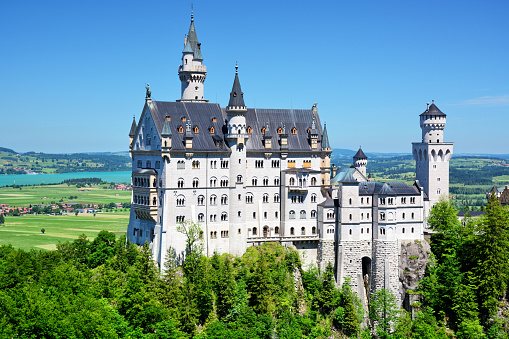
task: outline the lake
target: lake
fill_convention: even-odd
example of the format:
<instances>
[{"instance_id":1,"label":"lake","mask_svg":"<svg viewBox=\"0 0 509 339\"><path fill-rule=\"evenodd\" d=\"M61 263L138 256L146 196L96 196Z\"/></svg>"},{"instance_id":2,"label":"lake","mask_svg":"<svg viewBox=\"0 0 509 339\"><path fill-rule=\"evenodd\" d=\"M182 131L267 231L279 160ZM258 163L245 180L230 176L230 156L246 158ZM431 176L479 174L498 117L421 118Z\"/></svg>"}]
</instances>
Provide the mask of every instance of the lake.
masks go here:
<instances>
[{"instance_id":1,"label":"lake","mask_svg":"<svg viewBox=\"0 0 509 339\"><path fill-rule=\"evenodd\" d=\"M23 175L0 175L0 187L16 184L21 185L34 185L55 183L59 183L67 179L86 178L101 178L103 181L108 182L123 183L121 182L130 183L131 181L131 171L117 171L115 172L77 172L71 173L49 174Z\"/></svg>"}]
</instances>

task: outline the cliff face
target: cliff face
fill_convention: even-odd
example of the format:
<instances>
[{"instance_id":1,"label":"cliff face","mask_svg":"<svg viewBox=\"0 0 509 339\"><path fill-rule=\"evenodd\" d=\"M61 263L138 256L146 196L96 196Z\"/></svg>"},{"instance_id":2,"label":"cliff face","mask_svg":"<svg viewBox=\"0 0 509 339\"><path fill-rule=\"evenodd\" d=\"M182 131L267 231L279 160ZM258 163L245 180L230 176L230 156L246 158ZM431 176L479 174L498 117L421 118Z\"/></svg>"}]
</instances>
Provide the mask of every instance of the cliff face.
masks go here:
<instances>
[{"instance_id":1,"label":"cliff face","mask_svg":"<svg viewBox=\"0 0 509 339\"><path fill-rule=\"evenodd\" d=\"M425 240L421 241L415 240L413 241L403 242L401 245L400 256L399 277L401 283L400 287L403 298L403 307L409 312L413 313L413 309L417 306L420 298L419 294L408 293L407 291L416 291L418 287L418 282L423 279L428 261L431 254L430 244Z\"/></svg>"}]
</instances>

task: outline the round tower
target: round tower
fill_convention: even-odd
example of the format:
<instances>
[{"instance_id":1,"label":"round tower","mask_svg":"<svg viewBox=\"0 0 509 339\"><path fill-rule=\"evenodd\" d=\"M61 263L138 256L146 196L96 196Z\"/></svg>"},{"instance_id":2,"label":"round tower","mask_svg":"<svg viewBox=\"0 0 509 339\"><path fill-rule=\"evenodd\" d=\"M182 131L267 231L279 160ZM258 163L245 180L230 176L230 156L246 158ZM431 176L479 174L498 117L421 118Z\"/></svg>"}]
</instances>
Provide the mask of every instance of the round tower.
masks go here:
<instances>
[{"instance_id":1,"label":"round tower","mask_svg":"<svg viewBox=\"0 0 509 339\"><path fill-rule=\"evenodd\" d=\"M196 31L194 24L194 17L192 12L191 17L191 23L188 34L185 39L184 48L182 52L182 63L179 67L178 72L181 83L181 99L176 101L208 102L209 101L204 99L204 83L206 76L206 66L202 65L203 59L201 51L201 43L198 42Z\"/></svg>"},{"instance_id":2,"label":"round tower","mask_svg":"<svg viewBox=\"0 0 509 339\"><path fill-rule=\"evenodd\" d=\"M367 157L363 152L361 147L360 147L357 153L354 155L353 160L353 166L359 170L363 175L365 178L366 176Z\"/></svg>"},{"instance_id":3,"label":"round tower","mask_svg":"<svg viewBox=\"0 0 509 339\"><path fill-rule=\"evenodd\" d=\"M420 115L420 125L422 132L422 143L443 143L443 131L445 127L446 121L446 115L438 109L433 100L431 106L427 102L427 110Z\"/></svg>"}]
</instances>

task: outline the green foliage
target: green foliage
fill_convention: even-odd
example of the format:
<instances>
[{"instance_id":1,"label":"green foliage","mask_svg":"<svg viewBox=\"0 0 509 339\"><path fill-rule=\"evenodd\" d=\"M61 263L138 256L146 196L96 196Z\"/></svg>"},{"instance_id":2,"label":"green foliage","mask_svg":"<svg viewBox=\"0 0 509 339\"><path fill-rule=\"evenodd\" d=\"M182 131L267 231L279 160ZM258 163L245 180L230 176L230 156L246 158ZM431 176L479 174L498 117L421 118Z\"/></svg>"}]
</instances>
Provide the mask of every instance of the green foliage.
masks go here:
<instances>
[{"instance_id":1,"label":"green foliage","mask_svg":"<svg viewBox=\"0 0 509 339\"><path fill-rule=\"evenodd\" d=\"M389 338L392 333L392 328L399 318L399 309L396 303L395 297L389 290L381 289L371 296L369 304L369 316L372 326L375 330L376 333L379 338Z\"/></svg>"},{"instance_id":2,"label":"green foliage","mask_svg":"<svg viewBox=\"0 0 509 339\"><path fill-rule=\"evenodd\" d=\"M5 218L3 214L0 214L0 224L4 224L5 222Z\"/></svg>"}]
</instances>

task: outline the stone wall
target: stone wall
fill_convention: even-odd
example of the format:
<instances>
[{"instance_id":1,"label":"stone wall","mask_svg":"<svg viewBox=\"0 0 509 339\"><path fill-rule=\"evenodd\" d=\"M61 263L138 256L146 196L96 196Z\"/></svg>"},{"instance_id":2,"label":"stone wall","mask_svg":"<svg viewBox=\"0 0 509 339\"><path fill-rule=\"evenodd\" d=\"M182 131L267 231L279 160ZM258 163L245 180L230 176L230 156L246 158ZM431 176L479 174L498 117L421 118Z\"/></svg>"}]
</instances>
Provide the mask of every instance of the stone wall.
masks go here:
<instances>
[{"instance_id":1,"label":"stone wall","mask_svg":"<svg viewBox=\"0 0 509 339\"><path fill-rule=\"evenodd\" d=\"M399 256L400 250L398 245L398 241L390 241L374 240L373 244L372 275L370 285L371 293L373 293L384 288L391 291L395 295L397 304L401 306L402 296L400 289L399 272Z\"/></svg>"},{"instance_id":2,"label":"stone wall","mask_svg":"<svg viewBox=\"0 0 509 339\"><path fill-rule=\"evenodd\" d=\"M330 263L334 266L335 262L335 254L334 241L330 240L320 240L318 244L317 255L317 260L318 266L321 271L325 270L326 266Z\"/></svg>"}]
</instances>

